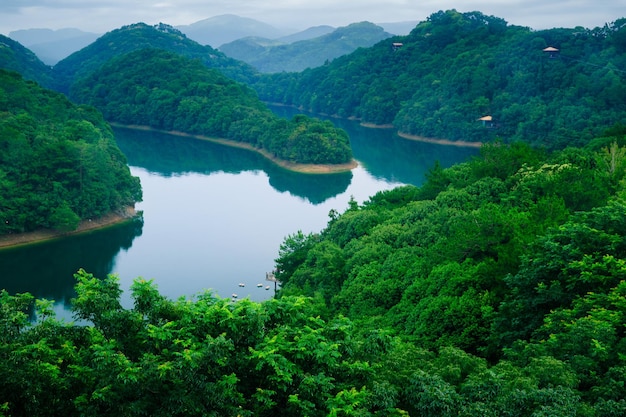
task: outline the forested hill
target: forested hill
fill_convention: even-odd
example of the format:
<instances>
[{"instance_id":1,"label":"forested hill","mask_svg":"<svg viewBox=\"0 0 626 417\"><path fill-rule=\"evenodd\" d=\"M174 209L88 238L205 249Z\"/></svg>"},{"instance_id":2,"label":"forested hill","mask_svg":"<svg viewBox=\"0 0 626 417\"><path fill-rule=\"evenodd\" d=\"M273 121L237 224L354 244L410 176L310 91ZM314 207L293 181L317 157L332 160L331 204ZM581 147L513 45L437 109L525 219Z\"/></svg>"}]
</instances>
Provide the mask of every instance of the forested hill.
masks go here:
<instances>
[{"instance_id":1,"label":"forested hill","mask_svg":"<svg viewBox=\"0 0 626 417\"><path fill-rule=\"evenodd\" d=\"M79 270L72 310L79 324L56 320L50 302L0 291L0 411L8 417L71 416L312 416L392 417L413 416L452 417L501 416L530 417L601 417L626 415L626 300L625 144L623 135L598 139L587 149L574 148L548 155L524 144L484 146L478 158L445 170L434 167L423 187L406 186L377 194L361 205L352 201L344 213L331 212L328 226L319 234L295 233L284 240L277 261L282 287L278 297L259 303L221 299L208 292L174 300L165 299L152 282L137 278L131 287L132 307L123 308L118 277L97 277ZM34 303L37 321L29 322L27 314Z\"/></svg>"},{"instance_id":2,"label":"forested hill","mask_svg":"<svg viewBox=\"0 0 626 417\"><path fill-rule=\"evenodd\" d=\"M256 71L245 63L227 57L222 53L208 46L204 46L188 38L181 32L166 24L159 24L153 26L141 23L125 26L107 33L88 46L62 60L54 66L55 77L58 81L57 90L67 93L73 81L86 75L96 70L110 59L130 52L145 48L157 48L170 51L191 58L195 58L201 61L206 67L218 69L229 77L237 80L250 82L254 77Z\"/></svg>"},{"instance_id":3,"label":"forested hill","mask_svg":"<svg viewBox=\"0 0 626 417\"><path fill-rule=\"evenodd\" d=\"M626 118L626 31L626 19L622 18L601 28L589 29L582 28L541 30L509 25L502 19L477 12L462 13L451 10L434 13L407 36L390 38L373 46L336 59L328 65L295 73L266 75L255 87L263 100L296 105L318 113L360 118L363 122L394 125L401 132L429 137L482 142L497 136L506 141L522 140L535 145L553 148L584 144L604 129ZM491 115L494 128L485 129L479 118ZM551 57L542 50L550 45L561 51Z\"/></svg>"},{"instance_id":4,"label":"forested hill","mask_svg":"<svg viewBox=\"0 0 626 417\"><path fill-rule=\"evenodd\" d=\"M489 371L480 371L468 362L443 363L427 370L397 351L385 361L383 369L390 372L398 362L421 370L408 379L397 375L398 399L402 397L403 386L409 386L411 415L464 416L504 415L527 416L623 415L626 411L625 367L626 279L626 139L623 132L614 138L595 139L587 149L571 148L549 155L518 142L511 146L496 144L483 146L480 157L444 170L434 167L423 187L406 186L379 193L360 206L354 200L343 214L332 213L327 227L318 234L295 233L285 239L277 259L278 277L282 284L281 295L307 295L319 301L330 316L351 318L365 331L385 330L411 342L414 346L441 354L452 346L473 357L485 358L494 365Z\"/></svg>"},{"instance_id":5,"label":"forested hill","mask_svg":"<svg viewBox=\"0 0 626 417\"><path fill-rule=\"evenodd\" d=\"M291 43L281 44L277 41L264 45L262 40L255 40L255 38L243 38L220 46L219 50L231 57L245 62L253 66L259 71L264 73L287 72L299 72L307 68L312 68L320 66L340 56L350 53L360 47L368 47L392 36L386 32L381 27L369 22L361 22L338 28L329 33L310 39L302 40Z\"/></svg>"},{"instance_id":6,"label":"forested hill","mask_svg":"<svg viewBox=\"0 0 626 417\"><path fill-rule=\"evenodd\" d=\"M352 154L347 134L330 123L300 115L289 121L277 117L258 98L253 90L224 76L220 71L207 68L202 62L160 49L141 49L110 60L88 76L77 80L72 87L70 97L77 102L93 105L102 111L107 120L124 124L138 124L168 131L181 131L187 133L237 141L265 151L284 161L308 164L343 164L351 161Z\"/></svg>"},{"instance_id":7,"label":"forested hill","mask_svg":"<svg viewBox=\"0 0 626 417\"><path fill-rule=\"evenodd\" d=\"M43 228L49 228L63 231L75 229L81 219L93 218L122 209L141 200L141 189L138 178L131 176L124 156L115 143L112 132L100 113L93 108L73 105L64 95L43 88L31 81L24 81L19 74L0 69L0 234L17 233Z\"/></svg>"},{"instance_id":8,"label":"forested hill","mask_svg":"<svg viewBox=\"0 0 626 417\"><path fill-rule=\"evenodd\" d=\"M50 67L44 64L32 51L10 38L0 35L0 68L19 72L25 79L32 80L37 82L44 87L51 88L54 84Z\"/></svg>"},{"instance_id":9,"label":"forested hill","mask_svg":"<svg viewBox=\"0 0 626 417\"><path fill-rule=\"evenodd\" d=\"M227 57L207 46L201 46L170 26L162 24L155 26L136 24L113 31L103 36L91 45L63 60L53 70L55 88L81 103L91 104L103 111L107 120L127 124L150 126L157 129L178 130L187 133L230 139L267 151L269 155L290 163L329 165L352 164L352 154L347 134L330 123L302 116L286 121L275 117L251 89L231 79L252 77L257 72L246 64ZM15 65L16 59L7 60L7 65ZM29 66L24 72L36 70L35 66ZM16 50L26 49L14 42Z\"/></svg>"}]
</instances>

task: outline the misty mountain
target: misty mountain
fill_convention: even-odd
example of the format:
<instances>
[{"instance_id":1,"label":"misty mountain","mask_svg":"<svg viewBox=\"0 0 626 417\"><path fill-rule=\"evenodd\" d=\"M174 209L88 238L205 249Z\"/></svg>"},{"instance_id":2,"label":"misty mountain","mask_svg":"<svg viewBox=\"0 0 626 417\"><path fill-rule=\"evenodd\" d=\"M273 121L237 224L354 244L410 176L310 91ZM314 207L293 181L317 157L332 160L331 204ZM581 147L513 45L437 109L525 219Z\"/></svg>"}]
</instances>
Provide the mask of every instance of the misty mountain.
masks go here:
<instances>
[{"instance_id":1,"label":"misty mountain","mask_svg":"<svg viewBox=\"0 0 626 417\"><path fill-rule=\"evenodd\" d=\"M85 35L89 35L100 36L97 34L83 31L73 28L68 28L56 30L41 28L34 28L30 29L11 31L8 36L19 42L23 45L30 48L33 45L49 42L53 42L72 39L81 37Z\"/></svg>"},{"instance_id":2,"label":"misty mountain","mask_svg":"<svg viewBox=\"0 0 626 417\"><path fill-rule=\"evenodd\" d=\"M264 73L289 72L298 72L308 68L317 67L340 56L348 54L360 47L369 47L393 35L384 31L381 27L369 22L360 22L336 29L330 33L314 38L286 44L278 44L274 41L256 38L243 38L221 46L220 50L230 57L243 61L253 66L259 71Z\"/></svg>"},{"instance_id":3,"label":"misty mountain","mask_svg":"<svg viewBox=\"0 0 626 417\"><path fill-rule=\"evenodd\" d=\"M53 85L51 68L43 63L33 52L18 42L6 36L0 35L0 68L15 71L21 74L24 79L34 81L45 87L49 88Z\"/></svg>"},{"instance_id":4,"label":"misty mountain","mask_svg":"<svg viewBox=\"0 0 626 417\"><path fill-rule=\"evenodd\" d=\"M276 40L286 44L295 42L303 40L307 40L328 34L335 30L336 28L331 26L325 25L315 26L293 34L281 37Z\"/></svg>"},{"instance_id":5,"label":"misty mountain","mask_svg":"<svg viewBox=\"0 0 626 417\"><path fill-rule=\"evenodd\" d=\"M269 46L269 39L276 41L275 45L286 44L319 37L330 33L337 28L326 25L316 26L294 33L290 33L284 29L279 29L266 23L254 19L226 14L202 20L189 25L178 26L177 28L188 37L203 45L209 45L215 48L223 44L240 39L246 38L246 43L250 44L250 37L255 38L253 43ZM9 37L34 52L41 61L47 65L55 65L63 59L89 45L103 34L87 32L74 28L66 28L55 30L44 28L32 28L9 32ZM417 22L408 21L404 22L378 23L386 32L396 35L406 35L416 26Z\"/></svg>"},{"instance_id":6,"label":"misty mountain","mask_svg":"<svg viewBox=\"0 0 626 417\"><path fill-rule=\"evenodd\" d=\"M60 60L81 49L95 41L101 35L96 33L86 32L73 28L67 28L58 30L46 29L29 29L13 31L9 33L9 37L17 41L35 53L41 61L48 65L54 65Z\"/></svg>"},{"instance_id":7,"label":"misty mountain","mask_svg":"<svg viewBox=\"0 0 626 417\"><path fill-rule=\"evenodd\" d=\"M223 44L248 36L255 36L272 39L290 34L286 31L268 24L254 19L242 17L230 14L226 14L205 19L189 25L183 25L175 27L190 38L203 45L209 45L216 48Z\"/></svg>"}]
</instances>

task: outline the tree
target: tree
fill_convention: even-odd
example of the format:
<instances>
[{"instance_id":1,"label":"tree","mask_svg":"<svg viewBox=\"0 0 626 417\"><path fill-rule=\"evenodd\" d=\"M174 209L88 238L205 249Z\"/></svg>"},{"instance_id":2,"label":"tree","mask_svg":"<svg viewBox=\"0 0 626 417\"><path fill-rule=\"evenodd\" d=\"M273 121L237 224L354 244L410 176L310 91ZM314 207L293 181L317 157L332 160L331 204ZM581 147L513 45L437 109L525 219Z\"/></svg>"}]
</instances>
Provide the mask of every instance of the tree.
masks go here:
<instances>
[{"instance_id":1,"label":"tree","mask_svg":"<svg viewBox=\"0 0 626 417\"><path fill-rule=\"evenodd\" d=\"M71 97L78 102L93 105L102 111L107 120L125 124L136 124L142 121L151 127L168 131L176 129L190 134L215 137L242 142L269 152L280 159L294 163L338 164L350 162L352 154L347 134L330 123L300 115L284 125L258 98L250 88L227 77L215 70L207 68L202 62L162 49L146 48L113 58L96 71L75 81L71 91ZM273 127L278 127L278 132L273 132Z\"/></svg>"},{"instance_id":2,"label":"tree","mask_svg":"<svg viewBox=\"0 0 626 417\"><path fill-rule=\"evenodd\" d=\"M80 222L80 218L66 203L54 210L50 218L50 223L52 228L61 231L65 232L75 230L78 226Z\"/></svg>"},{"instance_id":3,"label":"tree","mask_svg":"<svg viewBox=\"0 0 626 417\"><path fill-rule=\"evenodd\" d=\"M43 228L54 228L64 231L75 230L79 221L103 215L132 205L141 199L141 187L137 178L131 176L125 157L116 145L110 128L95 109L74 105L64 96L23 80L16 74L1 70L0 75L0 95L6 98L0 124L0 141L2 169L0 173L0 186L3 190L1 214L2 218L0 232L5 233L18 233Z\"/></svg>"},{"instance_id":4,"label":"tree","mask_svg":"<svg viewBox=\"0 0 626 417\"><path fill-rule=\"evenodd\" d=\"M279 257L275 260L276 264L276 277L282 284L286 284L289 279L297 269L306 260L307 252L314 244L318 237L312 234L305 235L300 229L298 232L287 236L281 244L279 250Z\"/></svg>"}]
</instances>

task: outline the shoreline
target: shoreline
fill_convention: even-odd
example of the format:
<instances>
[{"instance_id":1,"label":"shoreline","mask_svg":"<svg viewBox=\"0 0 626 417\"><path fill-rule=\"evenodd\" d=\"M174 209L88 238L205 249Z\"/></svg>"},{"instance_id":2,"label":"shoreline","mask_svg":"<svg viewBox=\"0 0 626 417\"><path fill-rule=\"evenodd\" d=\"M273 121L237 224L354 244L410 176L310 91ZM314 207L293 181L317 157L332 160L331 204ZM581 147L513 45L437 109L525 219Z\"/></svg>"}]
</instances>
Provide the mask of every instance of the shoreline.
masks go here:
<instances>
[{"instance_id":1,"label":"shoreline","mask_svg":"<svg viewBox=\"0 0 626 417\"><path fill-rule=\"evenodd\" d=\"M360 122L359 124L364 127L374 129L394 129L394 126L391 124L378 125L378 124L364 122Z\"/></svg>"},{"instance_id":2,"label":"shoreline","mask_svg":"<svg viewBox=\"0 0 626 417\"><path fill-rule=\"evenodd\" d=\"M401 132L396 130L397 135L404 139L436 144L463 147L474 147L479 148L484 144L481 142L455 141L444 139L430 138ZM393 124L389 124L379 125L374 123L364 122L357 118L353 117L343 118L336 115L330 115L323 113L318 114L320 115L333 118L356 121L362 126L366 128L377 129L395 129ZM293 105L286 105L281 103L267 102L269 104L275 106L291 107L295 109L304 111L311 114L317 114Z\"/></svg>"},{"instance_id":3,"label":"shoreline","mask_svg":"<svg viewBox=\"0 0 626 417\"><path fill-rule=\"evenodd\" d=\"M76 229L68 232L61 232L50 229L42 229L34 231L0 236L0 250L8 249L26 245L35 244L76 235L92 232L127 222L137 218L138 214L133 207L127 207L123 213L118 212L107 214L97 219L83 220Z\"/></svg>"},{"instance_id":4,"label":"shoreline","mask_svg":"<svg viewBox=\"0 0 626 417\"><path fill-rule=\"evenodd\" d=\"M246 143L225 139L187 133L179 131L167 131L143 125L127 125L111 122L109 122L110 125L119 128L155 132L208 141L215 143L256 152L277 165L288 170L301 173L312 174L327 174L347 172L350 171L358 166L358 162L354 159L350 162L342 164L306 164L289 162L275 157L265 150L258 148Z\"/></svg>"},{"instance_id":5,"label":"shoreline","mask_svg":"<svg viewBox=\"0 0 626 417\"><path fill-rule=\"evenodd\" d=\"M413 140L420 142L433 143L440 145L461 146L471 148L479 148L484 144L481 142L471 142L460 140L457 141L453 140L445 139L429 138L422 136L413 135L396 130L397 135L404 139ZM356 121L360 125L369 129L396 129L391 123L382 125L378 125L374 123L363 122L355 117L341 117L334 115L329 115L321 112L320 115L330 117L336 119L340 119ZM302 110L314 115L315 113L306 110L301 107L279 103L268 102L269 105L275 106L290 107L298 110Z\"/></svg>"}]
</instances>

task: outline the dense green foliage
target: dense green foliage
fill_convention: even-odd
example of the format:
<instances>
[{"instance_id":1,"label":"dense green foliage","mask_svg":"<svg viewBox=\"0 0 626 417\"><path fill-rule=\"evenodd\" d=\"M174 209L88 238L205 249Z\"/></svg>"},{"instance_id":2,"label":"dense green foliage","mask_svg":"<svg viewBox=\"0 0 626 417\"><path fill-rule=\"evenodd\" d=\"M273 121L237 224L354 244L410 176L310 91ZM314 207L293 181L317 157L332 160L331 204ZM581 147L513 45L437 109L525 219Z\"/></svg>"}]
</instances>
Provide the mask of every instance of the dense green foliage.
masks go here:
<instances>
[{"instance_id":1,"label":"dense green foliage","mask_svg":"<svg viewBox=\"0 0 626 417\"><path fill-rule=\"evenodd\" d=\"M392 35L384 31L381 27L369 22L360 22L336 29L331 33L310 39L284 44L276 41L266 44L254 38L243 38L220 46L220 51L231 57L248 63L262 73L272 73L285 71L290 72L300 72L307 68L312 68L320 66L340 56L348 54L361 47L367 48L384 39L391 37Z\"/></svg>"},{"instance_id":2,"label":"dense green foliage","mask_svg":"<svg viewBox=\"0 0 626 417\"><path fill-rule=\"evenodd\" d=\"M402 132L429 137L485 142L497 136L507 141L519 140L553 149L561 149L567 146L582 146L608 126L626 119L626 18L601 28L589 29L579 28L535 31L528 28L508 25L504 20L477 12L461 13L452 10L437 12L421 23L407 36L390 38L373 46L336 59L328 65L297 73L268 74L254 86L263 100L295 105L320 113L359 118L366 122L380 124L392 124ZM487 115L493 116L495 128L487 129L477 119ZM560 54L552 60L542 50L548 46L558 47ZM392 49L392 42L403 43L399 49Z\"/></svg>"},{"instance_id":3,"label":"dense green foliage","mask_svg":"<svg viewBox=\"0 0 626 417\"><path fill-rule=\"evenodd\" d=\"M141 189L138 179L131 176L124 156L116 145L110 128L94 108L74 105L65 96L45 89L32 82L25 81L16 73L0 70L0 234L24 232L40 228L52 228L62 230L73 230L80 220L103 215L133 204L141 199Z\"/></svg>"},{"instance_id":4,"label":"dense green foliage","mask_svg":"<svg viewBox=\"0 0 626 417\"><path fill-rule=\"evenodd\" d=\"M57 84L56 90L68 93L72 83L96 70L112 58L134 51L147 48L156 48L173 52L191 58L198 59L209 68L218 69L231 78L251 82L255 75L255 71L245 63L227 57L222 53L208 46L204 46L188 38L181 32L166 24L160 24L152 26L141 23L125 26L107 33L88 46L62 60L55 65L53 71Z\"/></svg>"},{"instance_id":5,"label":"dense green foliage","mask_svg":"<svg viewBox=\"0 0 626 417\"><path fill-rule=\"evenodd\" d=\"M90 75L74 82L70 97L78 102L90 104L101 110L107 120L127 124L147 125L154 128L229 139L245 143L264 150L283 160L300 163L335 164L350 162L352 155L347 134L330 123L300 115L289 121L276 117L257 97L255 92L244 85L228 79L218 71L206 68L201 62L159 49L143 49L112 59Z\"/></svg>"},{"instance_id":6,"label":"dense green foliage","mask_svg":"<svg viewBox=\"0 0 626 417\"><path fill-rule=\"evenodd\" d=\"M362 204L352 200L344 213L330 212L328 226L318 234L295 233L286 237L276 258L277 276L282 283L278 298L261 303L225 300L207 293L174 301L162 297L152 283L138 278L132 286L133 308L123 308L117 277L98 278L79 270L73 311L80 324L58 322L48 301L0 292L0 416L364 416L506 416L597 417L626 415L626 128L616 122L623 116L624 20L601 29L530 31L481 14L449 12L435 13L401 41L404 47L392 52L387 42L340 59L320 69L275 76L277 97L324 112L358 116L375 123L393 122L407 132L474 140L502 134L511 143L491 142L473 160L444 170L435 163L422 187L405 186L376 194ZM71 227L84 209L110 211L116 203L131 203L140 193L101 116L91 107L75 106L62 97L5 71L0 72L0 211L15 206L10 222L0 222L5 233L35 227L18 216L31 212L52 227ZM329 125L299 115L291 121L276 121L251 91L193 60L161 50L142 49L102 63L74 84L74 98L97 105L111 120L235 139L297 161L303 148L324 155L317 145L330 131L340 145L345 139ZM492 113L498 122L495 129L474 128L475 117ZM557 45L563 51L559 60L541 56L545 45ZM31 208L19 194L25 190L36 199ZM515 139L564 150L550 152Z\"/></svg>"},{"instance_id":7,"label":"dense green foliage","mask_svg":"<svg viewBox=\"0 0 626 417\"><path fill-rule=\"evenodd\" d=\"M260 304L244 300L237 302L217 298L208 293L198 295L194 300L181 299L174 302L164 299L150 282L138 279L132 287L134 308L127 310L119 305L120 288L114 275L100 280L81 270L77 275L79 281L73 309L77 318L88 320L94 325L89 327L60 323L50 316L49 303L37 301L38 324L29 325L27 311L32 297L26 295L10 296L5 292L0 293L0 404L10 416L182 416L288 416L365 415L367 392L365 385L374 373L364 357L368 349L351 340L355 327L341 316L327 321L317 316L312 305L304 298L273 300Z\"/></svg>"},{"instance_id":8,"label":"dense green foliage","mask_svg":"<svg viewBox=\"0 0 626 417\"><path fill-rule=\"evenodd\" d=\"M387 329L422 348L435 351L449 346L483 358L497 368L506 363L518 372L531 372L534 367L547 367L543 378L552 378L551 371L560 375L540 383L570 397L567 401L584 402L590 407L609 407L620 415L626 410L624 382L625 307L626 249L626 136L598 139L587 149L568 148L555 154L544 154L518 142L510 146L498 144L483 146L480 157L445 170L434 166L424 187L405 186L377 194L360 206L354 201L344 214L332 213L327 228L319 234L304 235L300 232L285 238L276 262L283 295L307 295L323 302L330 315L346 315L365 329ZM569 414L549 413L544 415L575 415L576 406L568 403ZM467 391L485 400L493 394ZM578 410L583 415L610 415ZM449 393L450 399L464 392ZM483 375L484 384L491 378Z\"/></svg>"},{"instance_id":9,"label":"dense green foliage","mask_svg":"<svg viewBox=\"0 0 626 417\"><path fill-rule=\"evenodd\" d=\"M485 146L477 159L445 170L434 166L424 187L407 186L379 193L361 205L352 200L344 213L331 212L328 225L319 235L296 233L286 238L277 257L278 276L284 282L278 298L259 303L221 299L207 293L172 301L160 295L152 283L138 278L132 286L133 308L121 307L119 282L114 275L101 280L79 270L73 314L88 325L57 322L46 300L33 301L31 296L0 293L0 416L100 416L104 415L201 416L506 416L597 417L625 415L626 271L626 137L599 138L589 149L570 149L554 154L539 153L522 144Z\"/></svg>"}]
</instances>

